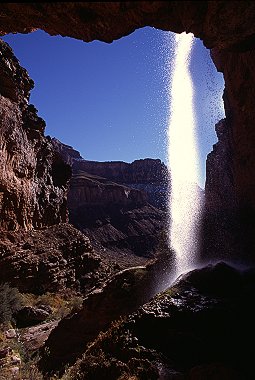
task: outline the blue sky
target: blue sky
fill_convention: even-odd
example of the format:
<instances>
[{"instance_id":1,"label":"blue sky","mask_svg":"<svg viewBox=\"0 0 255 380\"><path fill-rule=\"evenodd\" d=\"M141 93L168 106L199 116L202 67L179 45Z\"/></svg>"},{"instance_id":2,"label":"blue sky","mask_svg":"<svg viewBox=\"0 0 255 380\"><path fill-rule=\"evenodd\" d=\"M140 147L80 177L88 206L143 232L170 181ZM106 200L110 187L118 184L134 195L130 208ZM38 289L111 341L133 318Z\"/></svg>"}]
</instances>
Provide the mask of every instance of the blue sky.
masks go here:
<instances>
[{"instance_id":1,"label":"blue sky","mask_svg":"<svg viewBox=\"0 0 255 380\"><path fill-rule=\"evenodd\" d=\"M41 30L27 35L8 35L3 38L13 49L22 66L28 70L30 76L35 82L35 87L32 91L30 101L39 110L38 114L46 120L46 134L55 137L78 150L84 158L89 160L106 161L120 160L130 162L136 159L149 157L158 158L166 162L166 135L168 106L167 101L167 77L170 73L166 72L166 63L171 57L171 50L166 44L166 32L147 27L137 30L128 36L109 44L97 41L86 43L66 37L51 37ZM221 101L223 86L222 75L217 72L209 57L209 51L205 49L200 41L196 40L192 53L190 68L195 86L195 100L200 161L201 165L201 186L204 182L205 162L206 156L216 141L214 129L214 125L223 115Z\"/></svg>"}]
</instances>

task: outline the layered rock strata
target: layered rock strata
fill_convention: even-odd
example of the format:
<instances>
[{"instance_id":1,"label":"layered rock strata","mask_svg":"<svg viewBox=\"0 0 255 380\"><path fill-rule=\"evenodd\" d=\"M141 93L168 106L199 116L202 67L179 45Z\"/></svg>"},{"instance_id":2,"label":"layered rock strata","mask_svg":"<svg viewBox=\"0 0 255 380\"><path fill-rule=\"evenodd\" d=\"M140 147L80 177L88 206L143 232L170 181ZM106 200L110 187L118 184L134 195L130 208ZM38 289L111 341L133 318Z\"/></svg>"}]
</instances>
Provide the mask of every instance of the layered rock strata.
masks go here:
<instances>
[{"instance_id":1,"label":"layered rock strata","mask_svg":"<svg viewBox=\"0 0 255 380\"><path fill-rule=\"evenodd\" d=\"M78 151L54 138L52 140L56 149L61 155L65 162L70 164L72 167L74 175L78 173L88 173L93 176L105 178L112 182L123 185L126 187L139 190L145 193L143 196L140 192L132 192L137 195L138 200L147 200L151 205L164 210L167 208L167 201L170 183L169 179L170 175L167 167L161 160L148 158L144 159L136 160L131 163L127 163L122 161L113 161L105 162L91 161L83 159Z\"/></svg>"},{"instance_id":2,"label":"layered rock strata","mask_svg":"<svg viewBox=\"0 0 255 380\"><path fill-rule=\"evenodd\" d=\"M70 222L88 236L96 250L105 253L115 252L122 262L131 260L131 254L144 257L153 255L157 249L159 235L164 227L167 213L149 204L152 197L162 205L162 191L160 199L150 188L154 186L166 188L166 166L159 160L148 159L135 161L131 164L123 162L105 162L87 161L81 158L78 152L57 140L53 139L54 146L66 162L71 163L73 172L68 193L68 206L70 213ZM149 187L151 192L144 191L145 186ZM134 182L130 185L124 182ZM133 189L136 185L140 189ZM164 200L167 196L165 191ZM140 263L135 260L135 264Z\"/></svg>"}]
</instances>

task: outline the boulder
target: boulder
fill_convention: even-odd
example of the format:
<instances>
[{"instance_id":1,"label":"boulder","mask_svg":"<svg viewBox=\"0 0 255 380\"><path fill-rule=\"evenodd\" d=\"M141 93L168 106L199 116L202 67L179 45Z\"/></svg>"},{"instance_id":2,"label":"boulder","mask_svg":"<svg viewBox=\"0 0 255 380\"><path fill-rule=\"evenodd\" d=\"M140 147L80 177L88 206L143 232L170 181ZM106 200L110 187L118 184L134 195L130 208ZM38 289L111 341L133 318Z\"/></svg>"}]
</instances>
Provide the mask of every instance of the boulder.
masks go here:
<instances>
[{"instance_id":1,"label":"boulder","mask_svg":"<svg viewBox=\"0 0 255 380\"><path fill-rule=\"evenodd\" d=\"M32 326L40 323L46 320L50 315L50 313L43 309L38 307L28 306L24 306L26 307L21 308L14 316L18 328Z\"/></svg>"}]
</instances>

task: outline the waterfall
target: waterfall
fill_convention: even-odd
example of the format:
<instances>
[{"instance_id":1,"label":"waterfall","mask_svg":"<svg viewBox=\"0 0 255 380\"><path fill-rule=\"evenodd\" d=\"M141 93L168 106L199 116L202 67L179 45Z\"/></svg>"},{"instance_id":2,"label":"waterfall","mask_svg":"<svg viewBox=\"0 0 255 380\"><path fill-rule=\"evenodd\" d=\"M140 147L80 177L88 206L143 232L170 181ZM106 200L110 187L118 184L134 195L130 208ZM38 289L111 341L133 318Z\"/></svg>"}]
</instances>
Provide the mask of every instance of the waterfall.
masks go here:
<instances>
[{"instance_id":1,"label":"waterfall","mask_svg":"<svg viewBox=\"0 0 255 380\"><path fill-rule=\"evenodd\" d=\"M175 253L175 262L177 275L186 271L194 267L196 263L196 258L199 242L199 218L201 207L199 194L200 190L197 184L199 176L199 161L197 151L195 131L196 123L193 105L193 89L192 80L189 69L190 56L194 39L192 34L183 33L175 36L174 63L172 66L171 83L169 86L170 113L168 127L168 163L171 175L171 188L169 198L169 212L170 216L169 231L169 239L170 245Z\"/></svg>"}]
</instances>

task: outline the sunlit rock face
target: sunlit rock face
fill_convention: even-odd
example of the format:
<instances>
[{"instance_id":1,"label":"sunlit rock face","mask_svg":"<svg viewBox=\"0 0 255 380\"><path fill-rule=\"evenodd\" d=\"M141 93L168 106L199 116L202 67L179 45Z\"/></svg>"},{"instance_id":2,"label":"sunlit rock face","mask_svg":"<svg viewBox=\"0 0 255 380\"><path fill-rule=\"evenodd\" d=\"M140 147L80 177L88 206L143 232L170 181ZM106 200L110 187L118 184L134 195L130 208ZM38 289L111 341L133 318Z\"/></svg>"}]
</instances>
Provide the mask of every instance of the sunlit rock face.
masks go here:
<instances>
[{"instance_id":1,"label":"sunlit rock face","mask_svg":"<svg viewBox=\"0 0 255 380\"><path fill-rule=\"evenodd\" d=\"M30 91L33 87L33 82L29 77L27 71L20 66L18 61L7 44L0 40L0 53L1 57L0 70L0 197L0 227L9 230L38 228L67 221L66 194L67 181L70 177L70 167L64 163L60 157L54 150L50 139L44 137L45 121L37 116L37 111L33 105L29 105L29 99Z\"/></svg>"}]
</instances>

